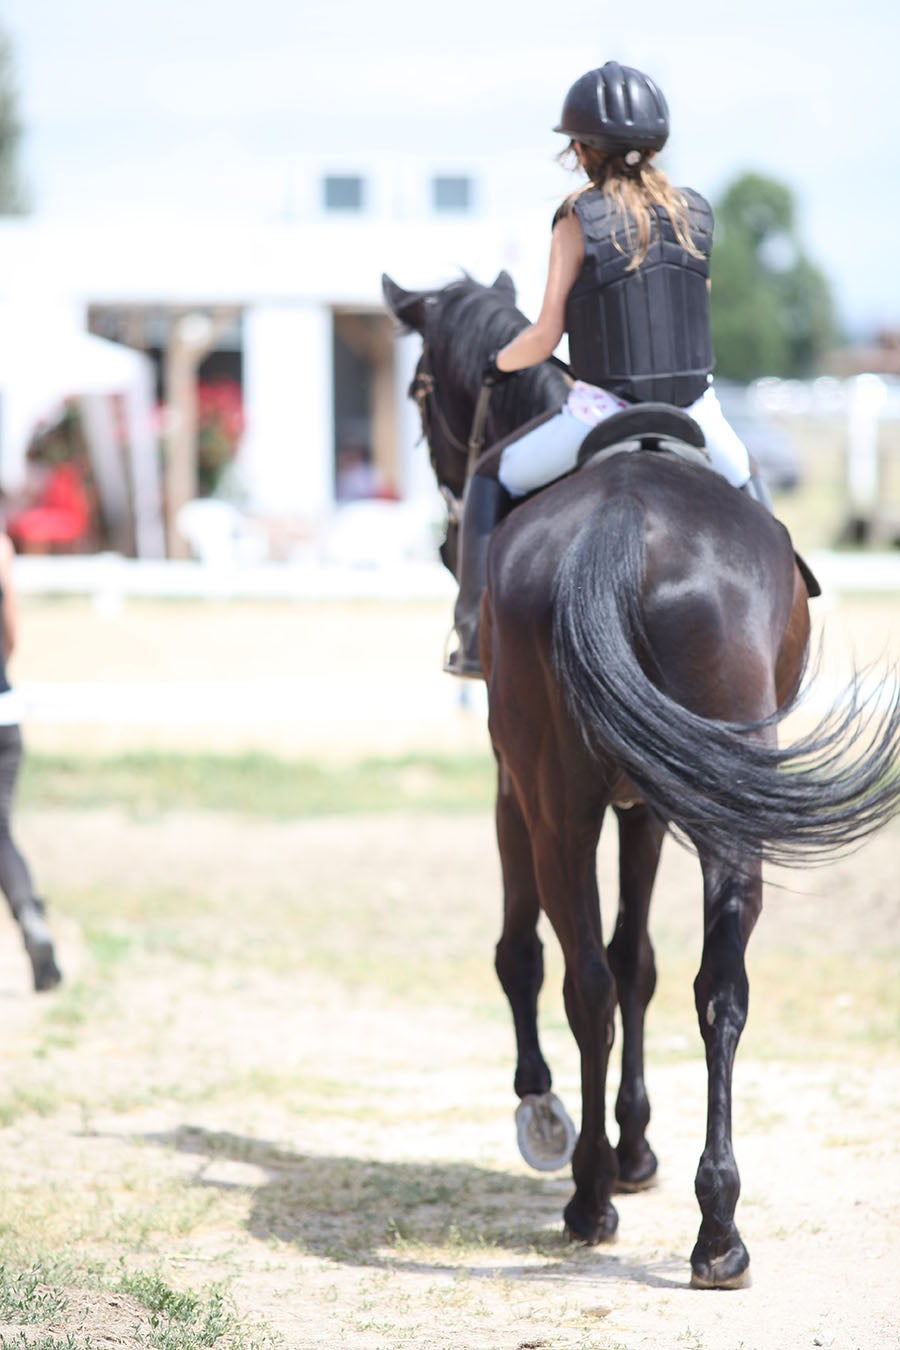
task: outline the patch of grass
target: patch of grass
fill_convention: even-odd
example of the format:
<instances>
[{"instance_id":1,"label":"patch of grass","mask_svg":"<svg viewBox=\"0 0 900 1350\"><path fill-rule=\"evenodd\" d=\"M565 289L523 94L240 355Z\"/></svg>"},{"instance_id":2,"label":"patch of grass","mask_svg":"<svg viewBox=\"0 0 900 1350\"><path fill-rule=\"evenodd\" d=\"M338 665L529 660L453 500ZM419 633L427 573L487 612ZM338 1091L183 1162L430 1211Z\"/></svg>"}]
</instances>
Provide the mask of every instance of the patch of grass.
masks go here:
<instances>
[{"instance_id":1,"label":"patch of grass","mask_svg":"<svg viewBox=\"0 0 900 1350\"><path fill-rule=\"evenodd\" d=\"M14 1084L0 1096L0 1127L6 1128L21 1118L32 1114L41 1117L49 1117L59 1110L64 1101L64 1096L52 1083L36 1081L29 1084Z\"/></svg>"},{"instance_id":2,"label":"patch of grass","mask_svg":"<svg viewBox=\"0 0 900 1350\"><path fill-rule=\"evenodd\" d=\"M85 927L84 934L86 943L93 959L100 968L107 971L124 961L131 954L135 944L134 935L118 932L113 932L109 928Z\"/></svg>"},{"instance_id":3,"label":"patch of grass","mask_svg":"<svg viewBox=\"0 0 900 1350\"><path fill-rule=\"evenodd\" d=\"M63 1339L53 1336L42 1336L37 1339L28 1337L21 1329L12 1339L0 1333L0 1350L93 1350L101 1350L95 1341L78 1341L70 1333Z\"/></svg>"},{"instance_id":4,"label":"patch of grass","mask_svg":"<svg viewBox=\"0 0 900 1350\"><path fill-rule=\"evenodd\" d=\"M136 1299L149 1313L149 1326L140 1336L141 1344L161 1350L191 1350L214 1346L235 1329L235 1319L226 1306L222 1291L214 1288L206 1299L190 1291L175 1291L159 1275L137 1272L123 1275L117 1288Z\"/></svg>"},{"instance_id":5,"label":"patch of grass","mask_svg":"<svg viewBox=\"0 0 900 1350\"><path fill-rule=\"evenodd\" d=\"M124 1274L116 1287L121 1292L128 1294L148 1311L147 1325L136 1328L137 1342L149 1350L205 1350L209 1347L231 1350L262 1350L262 1346L272 1344L267 1335L261 1340L239 1320L226 1294L220 1286L214 1286L207 1294L201 1295L189 1290L181 1291L172 1288L156 1273L135 1272Z\"/></svg>"},{"instance_id":6,"label":"patch of grass","mask_svg":"<svg viewBox=\"0 0 900 1350\"><path fill-rule=\"evenodd\" d=\"M18 1328L13 1336L0 1334L0 1350L97 1350L119 1336L114 1330L98 1339L84 1325L77 1307L84 1307L86 1286L98 1294L127 1295L138 1320L128 1327L135 1345L151 1350L259 1350L272 1344L267 1333L255 1333L241 1322L220 1284L203 1293L172 1288L158 1272L126 1271L120 1259L118 1275L112 1278L86 1269L79 1278L71 1269L48 1270L40 1260L25 1268L15 1269L9 1261L0 1265L0 1322ZM61 1336L55 1331L64 1321L79 1326Z\"/></svg>"},{"instance_id":7,"label":"patch of grass","mask_svg":"<svg viewBox=\"0 0 900 1350\"><path fill-rule=\"evenodd\" d=\"M470 811L491 807L496 772L489 756L424 755L336 764L287 760L265 753L229 755L138 752L97 759L31 753L26 761L21 784L21 804L30 808L117 806L141 818L179 810L226 811L277 819L340 814L381 813L402 810L435 811Z\"/></svg>"},{"instance_id":8,"label":"patch of grass","mask_svg":"<svg viewBox=\"0 0 900 1350\"><path fill-rule=\"evenodd\" d=\"M15 1324L31 1324L53 1319L65 1310L66 1302L64 1295L50 1283L50 1277L42 1264L36 1263L26 1270L15 1270L5 1263L0 1266L0 1322Z\"/></svg>"}]
</instances>

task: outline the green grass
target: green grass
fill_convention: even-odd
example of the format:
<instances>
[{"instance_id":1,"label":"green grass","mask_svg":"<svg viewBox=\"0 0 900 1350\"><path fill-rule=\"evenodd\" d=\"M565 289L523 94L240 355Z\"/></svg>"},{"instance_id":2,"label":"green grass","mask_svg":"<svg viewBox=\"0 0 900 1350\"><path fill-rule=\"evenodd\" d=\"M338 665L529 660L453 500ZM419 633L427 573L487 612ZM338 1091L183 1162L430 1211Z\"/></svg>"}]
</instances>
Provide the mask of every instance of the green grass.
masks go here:
<instances>
[{"instance_id":1,"label":"green grass","mask_svg":"<svg viewBox=\"0 0 900 1350\"><path fill-rule=\"evenodd\" d=\"M21 804L27 808L79 808L115 805L143 818L177 810L230 811L272 819L400 811L471 811L491 808L496 774L489 756L426 755L338 764L288 760L262 753L227 755L140 752L97 759L31 753L26 759L20 790Z\"/></svg>"},{"instance_id":2,"label":"green grass","mask_svg":"<svg viewBox=\"0 0 900 1350\"><path fill-rule=\"evenodd\" d=\"M262 1344L272 1345L267 1336L264 1343L238 1319L224 1290L217 1284L200 1293L189 1289L175 1290L155 1271L126 1271L121 1263L117 1273L81 1273L92 1281L87 1289L70 1270L58 1263L46 1267L40 1260L18 1268L11 1262L0 1263L0 1350L99 1350L118 1338L104 1334L99 1341L84 1329L84 1305L92 1299L110 1294L118 1307L123 1294L129 1301L122 1320L130 1325L119 1328L134 1338L128 1343L145 1350L262 1350ZM23 1329L42 1323L67 1327L63 1334L29 1334ZM2 1325L18 1327L15 1334L4 1334Z\"/></svg>"},{"instance_id":3,"label":"green grass","mask_svg":"<svg viewBox=\"0 0 900 1350\"><path fill-rule=\"evenodd\" d=\"M66 1335L64 1339L53 1336L41 1336L35 1340L29 1337L22 1331L20 1331L12 1338L0 1333L0 1350L94 1350L95 1342L80 1342L70 1334Z\"/></svg>"},{"instance_id":4,"label":"green grass","mask_svg":"<svg viewBox=\"0 0 900 1350\"><path fill-rule=\"evenodd\" d=\"M168 1286L158 1274L137 1273L124 1275L117 1285L121 1290L132 1295L149 1313L149 1333L146 1343L164 1350L178 1350L182 1347L195 1346L199 1349L216 1345L227 1332L231 1321L221 1291L214 1289L206 1299L190 1291L177 1291Z\"/></svg>"},{"instance_id":5,"label":"green grass","mask_svg":"<svg viewBox=\"0 0 900 1350\"><path fill-rule=\"evenodd\" d=\"M62 1292L48 1283L50 1277L39 1262L26 1269L14 1269L5 1263L0 1265L0 1323L37 1323L57 1316L66 1309L66 1301Z\"/></svg>"}]
</instances>

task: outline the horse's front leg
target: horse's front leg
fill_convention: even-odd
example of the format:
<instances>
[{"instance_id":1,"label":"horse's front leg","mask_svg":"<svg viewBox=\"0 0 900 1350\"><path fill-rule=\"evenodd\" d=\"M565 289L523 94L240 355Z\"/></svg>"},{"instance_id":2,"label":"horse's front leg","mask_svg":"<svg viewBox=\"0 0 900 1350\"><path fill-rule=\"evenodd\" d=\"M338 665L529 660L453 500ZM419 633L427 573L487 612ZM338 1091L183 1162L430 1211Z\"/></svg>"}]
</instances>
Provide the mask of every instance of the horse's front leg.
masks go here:
<instances>
[{"instance_id":1,"label":"horse's front leg","mask_svg":"<svg viewBox=\"0 0 900 1350\"><path fill-rule=\"evenodd\" d=\"M619 857L620 896L616 928L607 953L616 982L623 1037L621 1079L615 1111L620 1130L617 1152L619 1168L619 1190L639 1190L653 1184L659 1164L645 1137L651 1113L644 1078L644 1027L646 1010L655 989L656 975L654 955L648 932L648 913L665 830L663 824L642 804L618 811L620 848Z\"/></svg>"},{"instance_id":2,"label":"horse's front leg","mask_svg":"<svg viewBox=\"0 0 900 1350\"><path fill-rule=\"evenodd\" d=\"M509 779L501 764L499 771L496 810L496 826L504 889L503 927L495 955L495 969L511 1007L518 1053L513 1087L519 1097L544 1094L551 1088L551 1075L540 1048L537 1018L537 1003L544 976L543 947L537 932L540 904L532 857L531 839Z\"/></svg>"},{"instance_id":3,"label":"horse's front leg","mask_svg":"<svg viewBox=\"0 0 900 1350\"><path fill-rule=\"evenodd\" d=\"M693 1286L704 1288L739 1288L749 1283L749 1256L733 1219L741 1185L732 1147L732 1083L734 1056L747 1017L749 989L744 957L747 942L761 910L761 863L745 858L739 867L701 856L704 879L704 944L700 969L694 984L696 1009L705 1046L708 1075L707 1139L694 1184L703 1219L691 1258Z\"/></svg>"},{"instance_id":4,"label":"horse's front leg","mask_svg":"<svg viewBox=\"0 0 900 1350\"><path fill-rule=\"evenodd\" d=\"M558 804L562 813L558 819L543 821L534 831L535 864L542 902L559 939L565 959L564 997L567 1016L581 1054L582 1125L571 1163L576 1190L564 1211L566 1230L573 1238L596 1244L614 1235L619 1218L610 1198L618 1173L616 1154L606 1134L605 1096L609 1054L613 1039L616 992L602 938L596 867L597 823L576 822L577 809L570 802Z\"/></svg>"}]
</instances>

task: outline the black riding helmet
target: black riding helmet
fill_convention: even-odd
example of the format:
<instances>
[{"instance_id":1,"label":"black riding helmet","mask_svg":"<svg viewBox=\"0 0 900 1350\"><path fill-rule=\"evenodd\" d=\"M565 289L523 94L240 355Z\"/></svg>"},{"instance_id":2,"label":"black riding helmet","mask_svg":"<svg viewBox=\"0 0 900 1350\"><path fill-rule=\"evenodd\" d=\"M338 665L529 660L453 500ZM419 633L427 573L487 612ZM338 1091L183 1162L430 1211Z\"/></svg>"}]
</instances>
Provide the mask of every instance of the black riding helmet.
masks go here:
<instances>
[{"instance_id":1,"label":"black riding helmet","mask_svg":"<svg viewBox=\"0 0 900 1350\"><path fill-rule=\"evenodd\" d=\"M611 61L599 68L589 71L574 83L565 97L560 123L554 130L583 143L611 153L624 153L630 150L662 150L669 135L668 107L661 91L649 77L636 69Z\"/></svg>"}]
</instances>

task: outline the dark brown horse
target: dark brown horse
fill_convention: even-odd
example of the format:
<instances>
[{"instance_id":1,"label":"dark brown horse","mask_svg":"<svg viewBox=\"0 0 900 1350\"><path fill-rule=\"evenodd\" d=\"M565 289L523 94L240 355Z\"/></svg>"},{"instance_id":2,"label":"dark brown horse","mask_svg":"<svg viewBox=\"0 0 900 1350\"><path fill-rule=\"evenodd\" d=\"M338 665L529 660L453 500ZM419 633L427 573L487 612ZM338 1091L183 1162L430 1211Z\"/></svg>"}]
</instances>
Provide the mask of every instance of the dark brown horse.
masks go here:
<instances>
[{"instance_id":1,"label":"dark brown horse","mask_svg":"<svg viewBox=\"0 0 900 1350\"><path fill-rule=\"evenodd\" d=\"M892 684L886 702L861 696L858 685L802 743L778 749L776 729L801 684L809 636L808 593L787 532L766 510L711 471L666 453L642 449L610 455L522 501L494 532L480 642L488 689L490 734L499 769L496 820L504 886L504 918L495 964L512 1009L517 1042L516 1093L526 1099L548 1093L552 1080L537 1037L537 1001L543 973L537 918L544 909L564 951L564 1005L582 1057L582 1126L572 1159L575 1191L564 1212L568 1232L591 1244L611 1237L618 1223L610 1194L651 1184L658 1164L645 1136L650 1114L643 1067L644 1016L656 980L647 914L664 835L670 829L697 849L704 881L704 941L694 995L708 1066L707 1135L695 1182L702 1220L691 1259L692 1282L699 1287L738 1287L749 1279L749 1256L734 1222L739 1182L731 1141L732 1069L749 1002L744 952L762 905L762 859L794 863L859 842L900 808L900 780L893 771L900 743L900 691ZM424 339L415 386L438 481L460 496L465 478L465 450L486 357L525 324L505 273L489 288L467 278L434 292L407 292L385 277L383 294L394 316ZM493 390L486 429L489 445L563 402L567 386L558 371L543 365ZM620 887L618 919L608 947L601 930L595 859L601 825L609 807L619 819ZM607 1139L605 1087L616 1004L623 1024L622 1078L615 1109L619 1143Z\"/></svg>"}]
</instances>

